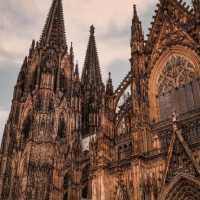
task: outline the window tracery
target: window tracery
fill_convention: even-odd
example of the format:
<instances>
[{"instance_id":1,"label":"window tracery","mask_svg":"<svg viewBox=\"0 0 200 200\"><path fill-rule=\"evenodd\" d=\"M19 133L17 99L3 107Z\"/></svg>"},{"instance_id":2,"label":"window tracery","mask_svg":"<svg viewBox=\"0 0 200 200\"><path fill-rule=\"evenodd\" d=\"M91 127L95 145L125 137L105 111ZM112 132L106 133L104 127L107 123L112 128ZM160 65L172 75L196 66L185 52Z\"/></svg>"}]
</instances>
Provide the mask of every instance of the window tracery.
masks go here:
<instances>
[{"instance_id":1,"label":"window tracery","mask_svg":"<svg viewBox=\"0 0 200 200\"><path fill-rule=\"evenodd\" d=\"M170 91L175 88L179 88L179 87L184 85L192 81L196 76L194 68L194 65L185 58L182 56L177 55L173 55L165 65L162 73L160 77L159 76L158 87L158 94L160 95Z\"/></svg>"},{"instance_id":2,"label":"window tracery","mask_svg":"<svg viewBox=\"0 0 200 200\"><path fill-rule=\"evenodd\" d=\"M184 57L179 55L172 55L166 63L158 80L158 96L160 119L162 121L167 119L171 117L172 114L175 110L178 115L186 113L200 107L200 89L199 85L198 74L196 73L194 64Z\"/></svg>"}]
</instances>

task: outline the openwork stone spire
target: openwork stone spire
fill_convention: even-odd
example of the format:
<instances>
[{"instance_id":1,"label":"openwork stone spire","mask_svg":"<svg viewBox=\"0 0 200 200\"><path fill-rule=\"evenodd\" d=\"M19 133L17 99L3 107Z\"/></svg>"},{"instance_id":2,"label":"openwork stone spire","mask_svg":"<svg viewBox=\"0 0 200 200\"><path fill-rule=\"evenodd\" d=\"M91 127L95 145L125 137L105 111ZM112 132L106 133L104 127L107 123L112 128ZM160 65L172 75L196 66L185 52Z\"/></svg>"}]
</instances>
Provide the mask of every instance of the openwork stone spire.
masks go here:
<instances>
[{"instance_id":1,"label":"openwork stone spire","mask_svg":"<svg viewBox=\"0 0 200 200\"><path fill-rule=\"evenodd\" d=\"M95 84L95 86L102 86L102 79L100 69L98 56L97 51L95 37L94 35L95 29L93 25L90 28L90 36L87 50L85 60L82 76L82 83L85 84Z\"/></svg>"},{"instance_id":2,"label":"openwork stone spire","mask_svg":"<svg viewBox=\"0 0 200 200\"><path fill-rule=\"evenodd\" d=\"M53 2L48 15L43 31L40 41L41 46L49 46L55 48L61 49L65 49L67 47L66 40L65 32L64 19L63 11L62 0L53 0Z\"/></svg>"}]
</instances>

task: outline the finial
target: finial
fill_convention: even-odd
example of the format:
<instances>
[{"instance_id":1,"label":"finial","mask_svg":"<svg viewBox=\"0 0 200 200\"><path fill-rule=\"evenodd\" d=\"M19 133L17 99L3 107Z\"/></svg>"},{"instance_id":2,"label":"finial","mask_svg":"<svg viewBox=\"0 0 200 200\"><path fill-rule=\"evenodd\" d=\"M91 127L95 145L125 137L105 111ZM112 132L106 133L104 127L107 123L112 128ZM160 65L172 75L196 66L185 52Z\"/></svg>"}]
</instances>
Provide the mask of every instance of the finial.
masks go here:
<instances>
[{"instance_id":1,"label":"finial","mask_svg":"<svg viewBox=\"0 0 200 200\"><path fill-rule=\"evenodd\" d=\"M134 20L140 21L139 20L139 18L137 12L136 4L134 4L133 7L133 12Z\"/></svg>"},{"instance_id":2,"label":"finial","mask_svg":"<svg viewBox=\"0 0 200 200\"><path fill-rule=\"evenodd\" d=\"M90 34L93 35L94 35L95 29L94 25L91 25L90 28Z\"/></svg>"},{"instance_id":3,"label":"finial","mask_svg":"<svg viewBox=\"0 0 200 200\"><path fill-rule=\"evenodd\" d=\"M136 14L137 13L136 4L133 5L134 14Z\"/></svg>"}]
</instances>

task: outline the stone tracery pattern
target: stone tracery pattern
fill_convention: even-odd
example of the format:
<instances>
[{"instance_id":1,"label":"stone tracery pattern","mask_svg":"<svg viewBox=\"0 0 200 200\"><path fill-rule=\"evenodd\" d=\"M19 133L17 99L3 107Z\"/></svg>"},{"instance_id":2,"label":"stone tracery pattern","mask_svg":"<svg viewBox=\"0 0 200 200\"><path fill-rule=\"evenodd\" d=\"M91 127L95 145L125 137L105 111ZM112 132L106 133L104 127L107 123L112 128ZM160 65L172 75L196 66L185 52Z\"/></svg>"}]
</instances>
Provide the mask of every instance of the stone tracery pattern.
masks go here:
<instances>
[{"instance_id":1,"label":"stone tracery pattern","mask_svg":"<svg viewBox=\"0 0 200 200\"><path fill-rule=\"evenodd\" d=\"M163 69L162 73L159 78L158 83L158 94L165 94L165 93L170 91L175 88L179 88L179 87L192 81L196 76L194 68L194 65L185 58L181 56L177 55L172 55L171 57L165 65Z\"/></svg>"}]
</instances>

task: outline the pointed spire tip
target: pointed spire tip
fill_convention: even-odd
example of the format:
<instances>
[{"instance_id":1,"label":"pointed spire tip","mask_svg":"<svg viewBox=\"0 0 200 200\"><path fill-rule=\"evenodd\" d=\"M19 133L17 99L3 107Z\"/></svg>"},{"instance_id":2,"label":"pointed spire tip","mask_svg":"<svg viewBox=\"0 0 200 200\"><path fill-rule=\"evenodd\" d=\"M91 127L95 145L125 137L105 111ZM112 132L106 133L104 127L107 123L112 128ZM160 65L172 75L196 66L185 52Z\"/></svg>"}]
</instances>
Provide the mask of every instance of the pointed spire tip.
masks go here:
<instances>
[{"instance_id":1,"label":"pointed spire tip","mask_svg":"<svg viewBox=\"0 0 200 200\"><path fill-rule=\"evenodd\" d=\"M94 25L91 25L90 28L90 34L93 35L94 35L95 29Z\"/></svg>"},{"instance_id":2,"label":"pointed spire tip","mask_svg":"<svg viewBox=\"0 0 200 200\"><path fill-rule=\"evenodd\" d=\"M109 72L109 73L108 76L109 74L109 79L111 79L111 72Z\"/></svg>"},{"instance_id":3,"label":"pointed spire tip","mask_svg":"<svg viewBox=\"0 0 200 200\"><path fill-rule=\"evenodd\" d=\"M137 8L135 3L133 6L133 12L134 18L138 19Z\"/></svg>"}]
</instances>

